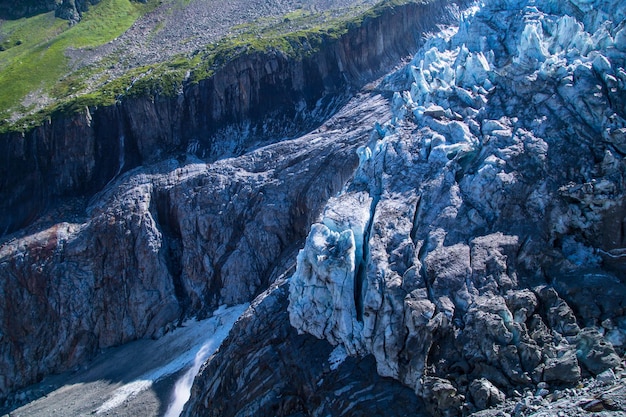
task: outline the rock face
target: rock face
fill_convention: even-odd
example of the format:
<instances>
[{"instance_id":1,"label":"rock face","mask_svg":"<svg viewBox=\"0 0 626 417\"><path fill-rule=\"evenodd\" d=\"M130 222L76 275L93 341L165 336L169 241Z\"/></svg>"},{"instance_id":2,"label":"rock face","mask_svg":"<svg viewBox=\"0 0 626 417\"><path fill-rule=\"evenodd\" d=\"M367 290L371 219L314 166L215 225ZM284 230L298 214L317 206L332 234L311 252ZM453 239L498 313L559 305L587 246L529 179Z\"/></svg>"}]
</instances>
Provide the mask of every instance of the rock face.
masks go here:
<instances>
[{"instance_id":1,"label":"rock face","mask_svg":"<svg viewBox=\"0 0 626 417\"><path fill-rule=\"evenodd\" d=\"M295 416L314 415L318 416L361 415L403 415L420 416L423 406L411 391L395 380L377 376L375 363L372 357L346 357L345 351L335 349L327 342L308 335L299 335L290 324L287 312L288 296L288 284L283 281L258 298L252 306L240 319L220 350L201 370L193 387L192 398L182 415L190 416L291 415Z\"/></svg>"},{"instance_id":2,"label":"rock face","mask_svg":"<svg viewBox=\"0 0 626 417\"><path fill-rule=\"evenodd\" d=\"M527 2L487 1L463 15L459 27L446 30L429 41L406 68L386 78L381 87L394 92L394 117L378 129L380 136L359 150L360 166L344 193L328 202L321 223L313 225L290 283L290 323L300 331L326 340L353 355L374 355L379 375L396 378L422 397L432 415L453 415L502 403L505 395L544 383L560 387L620 365L625 327L612 324L624 321L626 293L622 249L626 243L623 231L626 224L624 151L620 134L626 124L626 62L621 25L626 9L621 2Z\"/></svg>"},{"instance_id":3,"label":"rock face","mask_svg":"<svg viewBox=\"0 0 626 417\"><path fill-rule=\"evenodd\" d=\"M84 215L48 227L44 221L38 224L40 232L10 239L0 246L0 292L4 300L0 309L0 392L4 395L16 388L38 380L42 375L67 369L82 363L100 349L144 337L157 337L184 317L195 315L206 316L221 304L239 304L249 300L268 287L271 280L293 264L295 254L326 200L341 189L359 163L355 150L370 134L370 127L376 119L390 117L383 97L373 96L329 121L318 131L303 137L260 148L241 157L208 164L190 155L130 171L93 198Z\"/></svg>"},{"instance_id":4,"label":"rock face","mask_svg":"<svg viewBox=\"0 0 626 417\"><path fill-rule=\"evenodd\" d=\"M355 89L384 74L384 70L396 64L402 58L415 51L422 33L434 28L434 23L451 19L451 10L445 6L448 0L439 0L421 4L412 3L396 8L390 7L379 16L365 20L338 39L328 39L319 51L302 59L296 59L275 51L247 55L228 62L212 77L197 83L188 83L173 97L158 95L122 99L118 105L107 107L91 107L78 114L58 114L44 124L25 133L2 134L0 141L0 233L6 234L31 224L47 206L64 197L83 195L92 196L118 174L143 164L153 163L173 154L188 152L207 160L238 155L249 149L284 138L304 134L332 115Z\"/></svg>"}]
</instances>

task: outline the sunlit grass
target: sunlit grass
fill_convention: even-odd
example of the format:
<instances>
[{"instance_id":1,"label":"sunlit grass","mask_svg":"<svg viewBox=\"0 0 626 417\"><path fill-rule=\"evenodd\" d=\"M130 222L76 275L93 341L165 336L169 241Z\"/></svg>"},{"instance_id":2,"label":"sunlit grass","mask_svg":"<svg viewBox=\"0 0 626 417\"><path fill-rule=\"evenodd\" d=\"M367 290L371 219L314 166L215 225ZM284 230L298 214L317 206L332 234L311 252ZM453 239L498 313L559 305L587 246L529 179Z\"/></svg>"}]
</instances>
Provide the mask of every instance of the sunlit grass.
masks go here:
<instances>
[{"instance_id":1,"label":"sunlit grass","mask_svg":"<svg viewBox=\"0 0 626 417\"><path fill-rule=\"evenodd\" d=\"M418 3L422 0L385 0L372 7L356 7L324 12L313 12L300 9L279 17L268 17L233 27L230 35L189 55L181 54L164 62L133 68L115 79L99 81L97 88L86 89L85 81L89 75L97 74L102 68L84 68L77 72L69 73L64 52L68 47L87 47L100 45L120 35L142 14L162 0L150 0L147 6L123 0L104 0L97 6L93 7L79 24L69 29L66 21L60 21L49 14L36 17L45 29L27 42L0 53L0 132L26 130L59 113L66 114L84 110L86 106L110 105L129 97L143 97L172 96L182 92L185 84L195 83L208 78L229 62L242 56L277 51L294 59L301 59L318 51L328 41L339 38L353 28L358 27L366 20L377 17L386 10L407 3ZM37 90L50 95L54 100L52 104L36 112L19 107L24 95ZM10 25L0 27L0 43L9 36L28 38L28 30L33 30L35 23L30 21L22 27L12 21ZM27 116L14 123L6 121L9 111L21 110ZM172 0L173 7L183 7L190 0ZM4 56L12 63L2 68ZM153 29L155 33L162 29L162 24ZM6 37L3 31L14 28ZM107 65L105 60L98 65Z\"/></svg>"},{"instance_id":2,"label":"sunlit grass","mask_svg":"<svg viewBox=\"0 0 626 417\"><path fill-rule=\"evenodd\" d=\"M128 0L103 0L98 4L93 6L83 15L83 19L77 24L70 26L67 21L54 17L54 12L17 20L3 22L0 28L0 38L5 50L0 52L0 118L7 118L12 111L22 110L22 101L29 93L42 94L52 94L54 85L69 72L68 59L64 52L71 47L76 48L95 47L106 43L121 35L134 23L136 19L151 8L155 2L144 4L132 2Z\"/></svg>"}]
</instances>

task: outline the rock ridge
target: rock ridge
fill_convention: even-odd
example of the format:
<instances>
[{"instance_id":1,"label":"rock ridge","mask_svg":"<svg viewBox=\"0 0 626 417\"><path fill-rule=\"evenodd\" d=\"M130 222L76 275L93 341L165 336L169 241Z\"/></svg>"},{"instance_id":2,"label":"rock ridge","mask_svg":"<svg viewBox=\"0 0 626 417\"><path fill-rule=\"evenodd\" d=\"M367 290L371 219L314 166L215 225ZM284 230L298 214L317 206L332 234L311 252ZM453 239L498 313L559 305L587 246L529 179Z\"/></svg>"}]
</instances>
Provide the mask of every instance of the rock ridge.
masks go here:
<instances>
[{"instance_id":1,"label":"rock ridge","mask_svg":"<svg viewBox=\"0 0 626 417\"><path fill-rule=\"evenodd\" d=\"M102 349L145 337L159 337L188 317L207 317L221 304L239 304L250 301L293 264L295 253L327 199L338 192L352 175L358 162L354 149L370 135L369 125L361 126L358 122L388 117L384 97L373 95L357 105L348 106L318 130L302 137L260 147L241 156L208 163L189 154L131 170L123 174L94 197L80 216L50 225L45 222L35 232L9 239L0 245L0 291L4 301L0 309L0 393L3 398L16 389L35 382L45 375L79 367Z\"/></svg>"}]
</instances>

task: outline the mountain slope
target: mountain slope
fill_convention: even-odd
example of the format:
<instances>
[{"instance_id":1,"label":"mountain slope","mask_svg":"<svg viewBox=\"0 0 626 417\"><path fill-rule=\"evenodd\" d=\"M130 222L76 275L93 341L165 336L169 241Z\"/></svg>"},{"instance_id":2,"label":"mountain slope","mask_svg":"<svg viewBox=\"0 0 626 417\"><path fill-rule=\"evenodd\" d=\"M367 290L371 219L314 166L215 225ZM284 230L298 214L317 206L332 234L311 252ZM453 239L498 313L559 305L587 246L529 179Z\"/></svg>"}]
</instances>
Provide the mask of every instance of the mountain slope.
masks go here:
<instances>
[{"instance_id":1,"label":"mountain slope","mask_svg":"<svg viewBox=\"0 0 626 417\"><path fill-rule=\"evenodd\" d=\"M172 96L153 91L154 84L143 84L149 91L125 96L121 101L107 106L91 105L56 113L42 125L28 131L7 133L0 144L4 150L1 179L3 240L0 249L0 284L4 302L0 306L2 375L0 390L12 408L14 391L47 375L80 366L102 349L144 337L158 337L190 316L206 317L221 304L251 301L293 262L295 253L324 201L340 190L358 162L354 150L368 135L372 125L358 122L386 111L384 107L366 117L364 109L351 116L343 116L303 139L300 135L321 124L345 104L352 94L416 48L422 32L454 17L446 2L419 3L385 4L344 23L346 28L338 33L297 32L295 39L316 48L290 54L277 48L229 56L214 74L201 82L188 82Z\"/></svg>"},{"instance_id":2,"label":"mountain slope","mask_svg":"<svg viewBox=\"0 0 626 417\"><path fill-rule=\"evenodd\" d=\"M281 31L299 18L292 14L270 24L260 45L247 35L231 38L190 58L138 69L130 88L110 102L99 101L104 90L62 105L41 125L2 137L1 226L8 231L0 247L0 393L11 411L25 398L18 390L53 372L78 369L71 381L81 381L81 368L101 350L141 338L158 338L176 329L188 317L210 317L219 305L252 302L217 352L201 367L183 415L449 415L497 413L530 414L569 394L599 396L579 403L594 411L624 413L623 355L626 341L624 261L626 206L624 202L625 8L619 1L486 1L480 4L438 0L427 2L387 2L333 25L286 33ZM150 410L166 411L167 378L153 391L144 391ZM44 398L14 412L43 416L59 404ZM124 414L124 403L136 411L146 404L129 401L107 409L103 401L92 409ZM390 74L406 54L418 51L413 60ZM77 393L64 385L52 395L58 400L66 392Z\"/></svg>"},{"instance_id":3,"label":"mountain slope","mask_svg":"<svg viewBox=\"0 0 626 417\"><path fill-rule=\"evenodd\" d=\"M355 16L349 14L319 26L308 14L300 18L313 24L302 31L287 27L275 32L272 28L258 40L254 30L241 38L228 38L191 57L136 68L89 93L63 101L29 119L35 125L13 126L1 136L0 147L4 159L0 169L0 229L5 233L25 227L42 214L42 210L64 196L93 195L118 174L141 164L151 163L166 156L190 150L198 156L212 159L239 154L254 143L272 141L304 133L332 114L349 95L351 90L360 88L415 48L421 30L410 23L423 9L418 2L384 3ZM441 10L435 5L425 6L436 22ZM392 21L397 22L393 30L386 30Z\"/></svg>"},{"instance_id":4,"label":"mountain slope","mask_svg":"<svg viewBox=\"0 0 626 417\"><path fill-rule=\"evenodd\" d=\"M331 28L350 18L356 18L376 4L373 0L315 0L305 4L295 0L249 1L166 0L162 1L104 0L87 9L72 0L58 5L57 13L51 12L11 21L0 21L0 67L2 71L0 86L4 92L0 99L0 131L28 130L39 124L53 113L61 103L88 102L92 105L110 104L123 97L138 79L155 81L155 71L175 74L178 82L188 73L196 80L206 78L204 66L211 66L210 56L220 53L233 53L232 47L247 48L254 44L260 49L275 46L271 40L288 33ZM68 7L74 11L69 11L71 23L58 17L60 11ZM78 17L79 9L85 9Z\"/></svg>"}]
</instances>

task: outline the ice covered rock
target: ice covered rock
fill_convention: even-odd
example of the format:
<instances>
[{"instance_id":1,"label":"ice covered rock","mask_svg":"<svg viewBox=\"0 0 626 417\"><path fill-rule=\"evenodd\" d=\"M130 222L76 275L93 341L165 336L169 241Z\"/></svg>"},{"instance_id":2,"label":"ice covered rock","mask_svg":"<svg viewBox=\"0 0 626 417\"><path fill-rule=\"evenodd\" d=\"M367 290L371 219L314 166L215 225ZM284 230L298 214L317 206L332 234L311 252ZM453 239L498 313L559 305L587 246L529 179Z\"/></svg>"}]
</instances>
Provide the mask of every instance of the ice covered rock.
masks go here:
<instances>
[{"instance_id":1,"label":"ice covered rock","mask_svg":"<svg viewBox=\"0 0 626 417\"><path fill-rule=\"evenodd\" d=\"M463 12L459 28L448 28L428 39L408 66L383 80L381 86L394 92L394 114L367 161L343 191L345 196L368 195L372 202L364 234L359 223L352 233L363 237L362 290L355 291L356 321L363 325L351 327L358 333L341 336L346 340L361 339L363 352L374 356L379 374L396 378L429 400L432 414L457 414L463 401L470 400L479 409L501 399L500 394L528 388L543 382L558 385L574 384L584 377L618 365L608 339L619 345L621 330L607 327L605 335L588 330L626 315L620 301L626 288L620 273L624 268L619 255L626 242L621 231L626 223L624 146L620 132L625 126L626 56L618 43L622 24L608 16L624 16L626 6L620 1L559 2L515 2L490 0ZM339 197L328 204L326 212L341 212ZM308 317L291 323L305 332ZM308 267L299 263L294 280ZM301 303L292 289L294 307Z\"/></svg>"},{"instance_id":2,"label":"ice covered rock","mask_svg":"<svg viewBox=\"0 0 626 417\"><path fill-rule=\"evenodd\" d=\"M293 289L290 294L290 320L299 331L305 331L319 338L324 338L334 345L342 343L350 354L355 354L362 351L358 338L353 337L359 333L355 302L355 242L353 232L349 229L340 232L334 231L324 225L318 224L313 226L307 242L306 250L301 251L298 257L298 269L292 280Z\"/></svg>"},{"instance_id":3,"label":"ice covered rock","mask_svg":"<svg viewBox=\"0 0 626 417\"><path fill-rule=\"evenodd\" d=\"M456 84L460 87L466 88L470 90L478 86L482 86L488 89L492 87L489 77L491 70L491 66L483 52L472 53L463 48L461 52L464 56L464 62L459 62L456 66ZM462 54L456 59L460 61Z\"/></svg>"}]
</instances>

